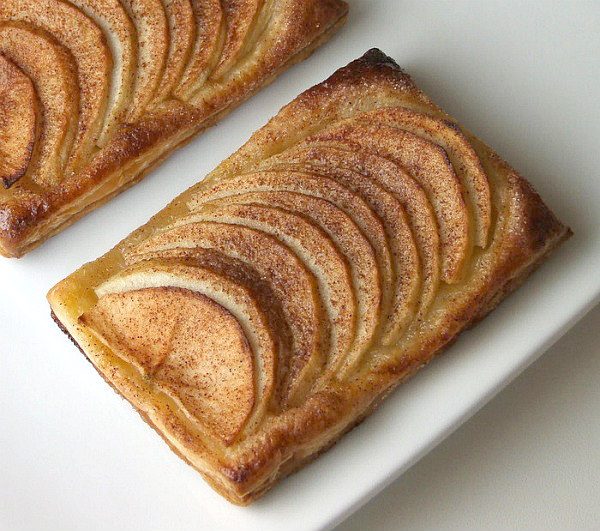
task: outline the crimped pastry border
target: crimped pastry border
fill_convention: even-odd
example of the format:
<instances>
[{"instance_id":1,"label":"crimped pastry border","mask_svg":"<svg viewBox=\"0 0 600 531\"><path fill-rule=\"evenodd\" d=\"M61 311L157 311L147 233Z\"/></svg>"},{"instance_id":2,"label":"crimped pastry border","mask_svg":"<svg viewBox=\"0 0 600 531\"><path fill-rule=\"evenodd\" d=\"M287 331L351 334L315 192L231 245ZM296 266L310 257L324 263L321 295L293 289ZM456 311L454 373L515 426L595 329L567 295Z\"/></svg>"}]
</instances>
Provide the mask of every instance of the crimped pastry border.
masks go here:
<instances>
[{"instance_id":1,"label":"crimped pastry border","mask_svg":"<svg viewBox=\"0 0 600 531\"><path fill-rule=\"evenodd\" d=\"M259 497L278 480L313 459L368 415L393 389L453 342L461 332L486 315L539 265L548 253L570 235L570 231L555 218L528 183L487 146L466 132L482 161L505 182L503 224L492 245L497 246L495 259L489 270L459 294L451 312L446 313L433 332L418 331L418 342L410 352L380 364L368 373L361 373L342 388L330 387L311 396L303 405L276 418L266 419L258 434L218 455L161 396L156 395L139 374L123 371L121 362L83 326L77 319L93 301L93 288L123 266L119 252L152 234L171 219L183 213L186 200L197 189L235 173L246 165L251 165L252 154L266 146L255 139L278 138L278 115L254 135L246 145L219 166L206 181L185 192L147 224L131 235L101 259L84 267L57 285L48 295L55 317L105 379L136 408L147 422L154 427L176 452L202 473L213 487L232 502L243 505ZM309 89L286 108L293 110L318 106L323 93L361 82L372 82L375 87L391 83L401 86L416 98L427 102L433 112L442 113L414 85L408 76L381 52L372 51L335 74L325 82Z\"/></svg>"}]
</instances>

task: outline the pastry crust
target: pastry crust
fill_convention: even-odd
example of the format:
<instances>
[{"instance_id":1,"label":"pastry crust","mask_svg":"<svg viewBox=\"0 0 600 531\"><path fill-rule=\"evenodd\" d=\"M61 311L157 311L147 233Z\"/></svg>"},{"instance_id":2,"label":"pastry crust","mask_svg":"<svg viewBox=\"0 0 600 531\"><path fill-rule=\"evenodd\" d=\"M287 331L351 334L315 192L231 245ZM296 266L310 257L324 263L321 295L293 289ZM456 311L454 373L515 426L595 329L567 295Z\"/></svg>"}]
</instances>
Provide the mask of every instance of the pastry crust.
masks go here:
<instances>
[{"instance_id":1,"label":"pastry crust","mask_svg":"<svg viewBox=\"0 0 600 531\"><path fill-rule=\"evenodd\" d=\"M4 189L0 188L0 255L17 258L139 180L171 152L214 123L293 64L306 58L314 49L327 40L345 20L348 5L342 0L249 0L220 2L213 0L181 0L177 2L100 0L7 0L0 4L0 55L29 77L34 91L29 103L22 95L19 109L4 109L4 121L13 128L20 125L19 138L32 137L24 112L37 113L35 142L17 146L9 167L0 169ZM14 130L4 142L16 143ZM78 31L63 31L74 26Z\"/></svg>"},{"instance_id":2,"label":"pastry crust","mask_svg":"<svg viewBox=\"0 0 600 531\"><path fill-rule=\"evenodd\" d=\"M531 186L493 151L430 101L392 59L373 49L293 100L203 181L188 190L100 259L86 265L55 286L48 295L55 320L114 389L127 399L181 457L197 469L216 490L235 504L248 504L268 490L277 481L320 454L364 418L399 384L448 346L459 333L481 319L525 279L547 254L572 233L554 217ZM206 268L236 282L250 293L249 299L221 302L231 314L242 315L249 303L264 307L266 299L283 316L282 323L263 316L279 345L275 380L288 383L272 386L270 404L255 406L254 420L224 442L208 434L200 420L181 405L182 388L168 391L158 370L142 370L126 356L139 356L128 337L146 337L160 326L152 322L141 332L137 323L120 333L92 320L101 299L103 310L125 322L107 297L122 297L131 305L145 288L191 289L206 296L214 288L190 279ZM273 252L292 270L292 254L310 270L314 283L286 287L307 308L311 307L310 288L317 290L326 341L309 353L295 352L294 341L311 337L294 332L295 307L277 309L275 303L287 303L277 291L281 279L269 271L269 259L255 257ZM410 232L403 237L406 256L393 251L392 241L401 231L401 226L386 221L386 213L396 212ZM170 345L168 364L180 360L179 378L189 378L189 357ZM371 270L382 290L359 283L356 272ZM335 341L341 342L345 330L355 338L340 356L333 356ZM335 293L343 293L346 281L354 292L336 309ZM177 318L177 313L167 309L156 312L161 324ZM226 230L208 230L217 223L228 225L237 238L226 241ZM338 262L334 251L318 253L331 240L344 260ZM302 373L303 359L316 360L318 369ZM438 189L460 191L455 200L449 194L436 194ZM300 383L290 394L289 379ZM393 273L385 274L386 255ZM262 232L260 246L252 231ZM291 256L286 260L282 246L287 246ZM269 374L264 363L258 372ZM371 329L373 315L378 325Z\"/></svg>"}]
</instances>

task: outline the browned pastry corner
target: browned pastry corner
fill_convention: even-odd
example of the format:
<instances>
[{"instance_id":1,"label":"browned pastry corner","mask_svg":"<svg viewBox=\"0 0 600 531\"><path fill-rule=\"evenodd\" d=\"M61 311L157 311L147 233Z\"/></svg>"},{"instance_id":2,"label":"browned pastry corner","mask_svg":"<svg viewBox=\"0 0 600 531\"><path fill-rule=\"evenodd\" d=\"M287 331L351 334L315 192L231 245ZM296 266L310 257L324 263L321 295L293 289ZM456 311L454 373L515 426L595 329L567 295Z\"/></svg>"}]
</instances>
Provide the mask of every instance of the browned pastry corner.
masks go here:
<instances>
[{"instance_id":1,"label":"browned pastry corner","mask_svg":"<svg viewBox=\"0 0 600 531\"><path fill-rule=\"evenodd\" d=\"M212 124L272 80L286 68L303 59L332 35L345 19L348 4L341 0L0 0L0 255L19 257L137 181L175 149Z\"/></svg>"},{"instance_id":2,"label":"browned pastry corner","mask_svg":"<svg viewBox=\"0 0 600 531\"><path fill-rule=\"evenodd\" d=\"M487 314L571 232L554 217L530 185L493 151L436 106L393 61L378 50L372 50L292 101L203 181L191 188L103 257L81 268L51 290L48 297L55 317L109 384L127 399L180 456L201 472L213 487L235 504L248 504L282 478L322 452L366 416L398 384L451 343L459 333Z\"/></svg>"}]
</instances>

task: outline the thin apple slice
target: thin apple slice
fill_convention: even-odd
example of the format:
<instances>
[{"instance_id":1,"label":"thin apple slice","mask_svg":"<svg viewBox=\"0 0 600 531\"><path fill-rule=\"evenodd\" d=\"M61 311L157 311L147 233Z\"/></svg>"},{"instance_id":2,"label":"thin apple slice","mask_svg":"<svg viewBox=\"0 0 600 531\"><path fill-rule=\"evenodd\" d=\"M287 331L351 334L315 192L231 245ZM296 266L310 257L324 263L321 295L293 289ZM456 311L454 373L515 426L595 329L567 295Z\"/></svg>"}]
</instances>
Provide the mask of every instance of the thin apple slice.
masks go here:
<instances>
[{"instance_id":1,"label":"thin apple slice","mask_svg":"<svg viewBox=\"0 0 600 531\"><path fill-rule=\"evenodd\" d=\"M36 95L34 87L30 79L13 63L0 54L0 177L5 188L9 187L25 174L31 158L36 136Z\"/></svg>"},{"instance_id":2,"label":"thin apple slice","mask_svg":"<svg viewBox=\"0 0 600 531\"><path fill-rule=\"evenodd\" d=\"M103 31L112 55L113 67L105 121L99 140L99 145L105 145L117 125L123 121L131 105L135 106L137 102L133 99L133 93L137 61L137 41L136 30L125 9L118 0L69 0L74 4L95 22Z\"/></svg>"},{"instance_id":3,"label":"thin apple slice","mask_svg":"<svg viewBox=\"0 0 600 531\"><path fill-rule=\"evenodd\" d=\"M244 52L246 42L263 3L263 0L222 0L223 11L226 27L224 44L221 53L220 59L215 69L211 74L211 78L217 80L227 73Z\"/></svg>"},{"instance_id":4,"label":"thin apple slice","mask_svg":"<svg viewBox=\"0 0 600 531\"><path fill-rule=\"evenodd\" d=\"M349 147L342 143L313 143L303 142L267 160L260 166L265 168L278 165L283 165L296 171L322 172L329 177L336 179L361 196L384 222L395 257L407 255L406 259L398 261L397 269L409 271L413 260L407 252L413 246L405 244L406 238L401 238L406 230L403 220L404 216L387 194L392 195L400 205L406 215L420 259L421 284L418 317L423 317L433 300L438 286L440 274L440 246L435 215L424 191L402 168L390 160L360 150L350 151ZM400 325L402 321L395 321ZM393 333L386 336L393 337Z\"/></svg>"},{"instance_id":5,"label":"thin apple slice","mask_svg":"<svg viewBox=\"0 0 600 531\"><path fill-rule=\"evenodd\" d=\"M41 110L40 115L36 157L29 165L27 173L35 183L45 187L56 185L61 181L77 130L77 122L79 98L76 67L67 51L47 35L22 24L7 24L0 26L0 51L14 62L32 81L35 87Z\"/></svg>"},{"instance_id":6,"label":"thin apple slice","mask_svg":"<svg viewBox=\"0 0 600 531\"><path fill-rule=\"evenodd\" d=\"M168 56L170 39L168 22L164 7L161 0L121 0L137 31L138 49L138 61L136 70L135 89L136 97L129 111L127 120L134 121L141 117L147 106L155 97L165 69Z\"/></svg>"},{"instance_id":7,"label":"thin apple slice","mask_svg":"<svg viewBox=\"0 0 600 531\"><path fill-rule=\"evenodd\" d=\"M334 125L308 138L306 142L344 142L356 149L364 150L389 159L403 167L425 190L436 214L440 236L442 256L442 279L448 283L458 283L464 274L464 266L470 254L472 243L470 236L468 211L463 195L463 188L450 163L446 154L439 146L401 129L384 125L371 125L345 121Z\"/></svg>"},{"instance_id":8,"label":"thin apple slice","mask_svg":"<svg viewBox=\"0 0 600 531\"><path fill-rule=\"evenodd\" d=\"M343 360L352 347L356 330L356 302L353 291L351 274L344 257L326 233L316 225L299 215L278 208L259 205L246 205L226 204L221 201L216 205L206 206L190 215L185 222L198 221L208 221L241 225L266 233L276 238L291 249L306 265L318 281L320 295L331 323L330 330L331 336L327 367L335 366Z\"/></svg>"},{"instance_id":9,"label":"thin apple slice","mask_svg":"<svg viewBox=\"0 0 600 531\"><path fill-rule=\"evenodd\" d=\"M238 435L251 414L255 399L252 351L239 323L229 311L202 294L185 289L170 287L152 287L107 294L101 297L94 308L82 316L82 322L91 328L125 360L139 368L148 379L179 403L189 417L198 422L214 437L229 445Z\"/></svg>"},{"instance_id":10,"label":"thin apple slice","mask_svg":"<svg viewBox=\"0 0 600 531\"><path fill-rule=\"evenodd\" d=\"M329 327L319 294L317 282L311 272L293 252L275 238L262 232L238 225L206 222L187 224L167 229L131 250L126 257L128 263L155 258L194 258L199 250L210 249L234 258L254 268L262 279L268 282L280 306L291 333L292 341L291 356L286 360L281 360L283 378L280 383L281 406L293 404L303 397L324 365L329 335Z\"/></svg>"},{"instance_id":11,"label":"thin apple slice","mask_svg":"<svg viewBox=\"0 0 600 531\"><path fill-rule=\"evenodd\" d=\"M331 365L330 370L337 374L341 364L354 367L375 338L381 315L381 306L382 290L378 266L373 248L350 216L326 200L302 194L282 191L248 193L234 196L230 200L236 204L260 204L274 206L300 214L310 220L324 230L344 256L349 264L357 306L357 326L353 345L339 365Z\"/></svg>"},{"instance_id":12,"label":"thin apple slice","mask_svg":"<svg viewBox=\"0 0 600 531\"><path fill-rule=\"evenodd\" d=\"M178 83L190 58L196 36L196 23L191 0L162 0L169 26L170 44L165 69L155 97L155 101L160 101L169 97L171 93Z\"/></svg>"},{"instance_id":13,"label":"thin apple slice","mask_svg":"<svg viewBox=\"0 0 600 531\"><path fill-rule=\"evenodd\" d=\"M190 99L195 92L203 86L210 73L219 61L221 51L225 37L225 24L223 11L219 0L192 0L192 7L195 20L196 34L191 53L180 82L174 93L178 97L184 100Z\"/></svg>"},{"instance_id":14,"label":"thin apple slice","mask_svg":"<svg viewBox=\"0 0 600 531\"><path fill-rule=\"evenodd\" d=\"M491 223L492 206L490 189L486 174L477 154L458 126L453 122L434 117L430 115L414 111L404 107L387 107L371 111L357 117L358 121L375 125L380 124L392 125L408 131L437 144L445 150L457 175L460 179L467 194L475 222L475 234L476 244L482 248L486 246Z\"/></svg>"},{"instance_id":15,"label":"thin apple slice","mask_svg":"<svg viewBox=\"0 0 600 531\"><path fill-rule=\"evenodd\" d=\"M194 334L193 318L178 310L178 298L163 299L165 291L185 290L208 299L215 305L223 308L223 312L211 313L212 319L224 319L228 311L242 332L236 332L238 345L242 343L240 336L244 336L253 355L251 367L244 359L245 355L238 346L234 351L221 353L222 357L234 356L221 365L227 369L230 389L239 385L240 393L234 393L234 400L240 395L248 397L248 380L252 381L253 397L250 414L246 411L231 427L227 418L213 434L229 445L243 430L253 429L262 419L270 402L275 385L275 373L278 354L275 341L265 315L251 291L228 278L200 266L170 261L145 261L127 268L98 287L96 291L100 305L81 317L82 323L92 326L98 322L97 315L103 307L101 303L109 295L123 294L118 300L122 306L132 293L154 288L155 300L148 306L157 313L146 312L145 319L139 315L143 306L134 309L130 318L117 314L111 324L118 323L120 333L131 340L147 341L136 336L149 337L148 343L155 343L157 348L137 351L134 344L130 345L136 353L132 359L130 349L125 353L130 356L126 360L133 364L174 399L180 401L191 419L200 421L185 405L203 386L201 367L194 364L202 357L202 352L189 356L189 348L202 348L198 328ZM168 347L179 344L184 347L167 365L154 363L158 356L164 353L161 341L154 341L156 335L169 330L173 333L169 336L165 334ZM215 394L215 411L219 410L220 402L231 405L229 392ZM188 325L187 336L176 339L182 319ZM175 323L170 330L155 325L157 321L164 324ZM216 336L226 335L216 326ZM129 331L130 322L139 323ZM211 383L211 390L220 383L216 381ZM227 326L232 327L234 322L228 319ZM207 358L206 363L214 363L216 359L211 360ZM214 345L218 345L218 338L213 338ZM241 367L233 362L242 360Z\"/></svg>"},{"instance_id":16,"label":"thin apple slice","mask_svg":"<svg viewBox=\"0 0 600 531\"><path fill-rule=\"evenodd\" d=\"M77 66L78 78L78 86L80 91L78 128L68 165L69 170L75 171L83 162L87 161L98 140L100 133L103 128L112 70L111 54L102 31L92 20L76 7L60 0L1 0L0 5L0 19L5 21L24 22L48 32L71 53Z\"/></svg>"}]
</instances>

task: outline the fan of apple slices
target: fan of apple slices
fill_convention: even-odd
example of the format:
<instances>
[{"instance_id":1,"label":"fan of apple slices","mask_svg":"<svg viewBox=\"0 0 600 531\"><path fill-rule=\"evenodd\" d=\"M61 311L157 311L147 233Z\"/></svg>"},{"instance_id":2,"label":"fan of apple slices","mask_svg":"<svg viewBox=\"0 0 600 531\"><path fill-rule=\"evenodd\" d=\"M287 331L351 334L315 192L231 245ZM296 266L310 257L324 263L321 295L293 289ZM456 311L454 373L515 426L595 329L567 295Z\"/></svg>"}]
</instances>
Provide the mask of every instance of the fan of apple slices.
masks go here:
<instances>
[{"instance_id":1,"label":"fan of apple slices","mask_svg":"<svg viewBox=\"0 0 600 531\"><path fill-rule=\"evenodd\" d=\"M281 2L249 0L3 0L0 4L0 86L3 90L0 129L0 149L10 155L2 158L0 178L7 189L21 179L29 186L50 188L83 168L98 150L107 145L122 124L134 123L167 103L203 105L205 93L229 76L244 73L244 59L257 43L273 9L285 9ZM18 99L18 105L9 105L10 98Z\"/></svg>"},{"instance_id":2,"label":"fan of apple slices","mask_svg":"<svg viewBox=\"0 0 600 531\"><path fill-rule=\"evenodd\" d=\"M175 400L190 419L227 446L255 431L263 418L300 405L317 391L352 380L376 367L380 356L401 356L403 345L445 313L444 306L479 272L475 263L490 252L496 224L492 206L493 186L472 143L457 125L410 92L391 87L389 93L372 92L368 84L344 86L344 92L336 96L334 83L311 89L332 91L319 99L318 121L303 122L300 110L311 98L302 96L287 107L263 130L191 193L186 215L127 249L124 269L97 288L98 302L81 320L122 358L139 369L152 384Z\"/></svg>"}]
</instances>

